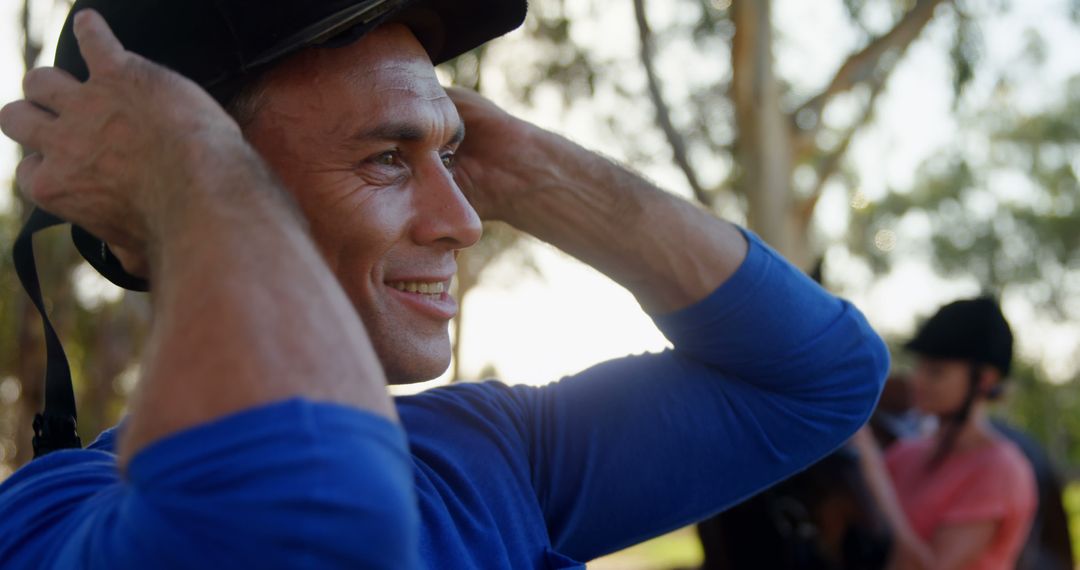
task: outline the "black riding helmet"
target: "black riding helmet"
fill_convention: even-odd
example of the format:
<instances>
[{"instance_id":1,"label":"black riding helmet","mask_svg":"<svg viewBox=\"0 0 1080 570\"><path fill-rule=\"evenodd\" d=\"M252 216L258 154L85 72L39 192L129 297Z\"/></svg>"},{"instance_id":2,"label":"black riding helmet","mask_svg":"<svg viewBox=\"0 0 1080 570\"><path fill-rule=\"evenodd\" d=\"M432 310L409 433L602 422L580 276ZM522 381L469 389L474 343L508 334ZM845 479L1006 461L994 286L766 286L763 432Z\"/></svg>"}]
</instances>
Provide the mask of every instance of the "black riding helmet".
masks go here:
<instances>
[{"instance_id":1,"label":"black riding helmet","mask_svg":"<svg viewBox=\"0 0 1080 570\"><path fill-rule=\"evenodd\" d=\"M938 358L951 358L968 360L993 366L1001 372L1002 377L1008 376L1011 366L1013 347L1013 333L997 302L988 296L973 299L959 300L945 305L921 326L914 338L905 345L907 349L917 354Z\"/></svg>"},{"instance_id":2,"label":"black riding helmet","mask_svg":"<svg viewBox=\"0 0 1080 570\"><path fill-rule=\"evenodd\" d=\"M100 12L125 48L188 77L205 89L224 106L254 74L287 56L308 47L333 47L348 44L385 22L398 22L408 26L437 65L518 27L526 14L526 0L76 0L64 25L56 49L55 65L85 82L88 73L73 33L73 15L88 7ZM45 410L34 419L35 457L57 449L82 446L75 431L75 404L66 357L44 309L32 251L32 234L65 221L35 207L16 240L13 253L17 275L43 317L47 350ZM149 283L126 272L105 243L78 226L71 227L76 248L91 265L112 282L127 289L147 291Z\"/></svg>"}]
</instances>

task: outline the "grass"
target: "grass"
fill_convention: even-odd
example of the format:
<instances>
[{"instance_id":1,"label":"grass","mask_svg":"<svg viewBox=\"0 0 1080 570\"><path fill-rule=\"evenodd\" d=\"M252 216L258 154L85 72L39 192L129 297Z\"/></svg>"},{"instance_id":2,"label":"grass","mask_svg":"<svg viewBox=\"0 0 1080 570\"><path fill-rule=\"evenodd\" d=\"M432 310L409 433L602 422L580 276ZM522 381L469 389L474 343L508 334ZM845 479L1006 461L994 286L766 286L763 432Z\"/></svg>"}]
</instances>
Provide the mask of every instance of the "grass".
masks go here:
<instances>
[{"instance_id":1,"label":"grass","mask_svg":"<svg viewBox=\"0 0 1080 570\"><path fill-rule=\"evenodd\" d=\"M1074 553L1080 554L1080 482L1073 482L1067 485L1064 494L1064 501L1065 507L1069 520L1069 526L1072 544Z\"/></svg>"},{"instance_id":2,"label":"grass","mask_svg":"<svg viewBox=\"0 0 1080 570\"><path fill-rule=\"evenodd\" d=\"M593 561L588 564L589 570L664 570L674 568L692 568L700 566L703 561L703 550L693 527L687 527L667 534Z\"/></svg>"}]
</instances>

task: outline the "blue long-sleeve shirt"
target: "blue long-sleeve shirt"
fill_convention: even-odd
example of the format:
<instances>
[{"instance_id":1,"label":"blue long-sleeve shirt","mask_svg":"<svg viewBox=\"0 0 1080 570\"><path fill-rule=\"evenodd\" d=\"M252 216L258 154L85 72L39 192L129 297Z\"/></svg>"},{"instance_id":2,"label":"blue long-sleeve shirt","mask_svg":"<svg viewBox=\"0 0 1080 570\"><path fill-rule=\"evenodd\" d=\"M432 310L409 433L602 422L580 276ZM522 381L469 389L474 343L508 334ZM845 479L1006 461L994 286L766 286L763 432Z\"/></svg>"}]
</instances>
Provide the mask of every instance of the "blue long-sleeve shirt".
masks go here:
<instances>
[{"instance_id":1,"label":"blue long-sleeve shirt","mask_svg":"<svg viewBox=\"0 0 1080 570\"><path fill-rule=\"evenodd\" d=\"M749 233L749 255L732 278L700 303L654 320L674 346L667 351L612 360L545 387L508 386L497 382L452 385L396 400L402 426L344 406L296 400L260 407L173 435L146 448L133 458L125 478L118 473L111 430L87 450L61 451L29 463L0 486L0 561L4 567L110 568L219 567L232 563L288 568L566 568L709 516L798 471L843 443L869 417L888 367L886 348L855 308L825 292Z\"/></svg>"}]
</instances>

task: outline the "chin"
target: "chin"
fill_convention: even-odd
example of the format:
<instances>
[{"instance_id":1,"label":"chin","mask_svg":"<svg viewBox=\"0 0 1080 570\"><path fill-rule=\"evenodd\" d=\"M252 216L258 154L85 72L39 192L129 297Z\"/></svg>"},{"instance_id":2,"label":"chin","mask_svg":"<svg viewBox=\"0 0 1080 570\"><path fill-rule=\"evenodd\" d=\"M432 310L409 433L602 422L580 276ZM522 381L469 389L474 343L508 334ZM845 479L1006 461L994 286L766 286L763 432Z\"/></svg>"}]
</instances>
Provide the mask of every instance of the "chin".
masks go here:
<instances>
[{"instance_id":1,"label":"chin","mask_svg":"<svg viewBox=\"0 0 1080 570\"><path fill-rule=\"evenodd\" d=\"M447 340L443 346L431 347L435 350L417 350L421 348L414 345L402 350L395 350L391 347L387 347L387 354L377 348L379 356L388 384L393 385L410 384L432 380L440 376L450 367L451 353L449 342Z\"/></svg>"},{"instance_id":2,"label":"chin","mask_svg":"<svg viewBox=\"0 0 1080 570\"><path fill-rule=\"evenodd\" d=\"M387 384L392 385L403 385L429 381L435 379L447 370L449 366L449 361L432 371L425 371L421 369L396 372L392 373L388 369L386 372Z\"/></svg>"}]
</instances>

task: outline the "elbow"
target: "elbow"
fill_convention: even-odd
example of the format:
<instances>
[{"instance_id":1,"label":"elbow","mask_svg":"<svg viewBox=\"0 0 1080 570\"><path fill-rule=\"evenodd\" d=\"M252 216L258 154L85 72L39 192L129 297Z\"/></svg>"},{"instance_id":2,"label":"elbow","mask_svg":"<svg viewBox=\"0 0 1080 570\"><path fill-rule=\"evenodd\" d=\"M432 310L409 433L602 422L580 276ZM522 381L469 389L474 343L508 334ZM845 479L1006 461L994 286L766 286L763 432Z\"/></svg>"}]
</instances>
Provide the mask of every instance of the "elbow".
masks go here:
<instances>
[{"instance_id":1,"label":"elbow","mask_svg":"<svg viewBox=\"0 0 1080 570\"><path fill-rule=\"evenodd\" d=\"M890 366L890 356L886 344L854 307L848 306L843 325L844 332L833 337L839 341L831 346L818 348L831 354L828 365L819 370L823 386L829 387L811 396L822 415L821 419L831 426L831 443L838 446L849 440L855 433L867 423L877 406Z\"/></svg>"},{"instance_id":2,"label":"elbow","mask_svg":"<svg viewBox=\"0 0 1080 570\"><path fill-rule=\"evenodd\" d=\"M846 366L851 366L850 379L850 420L848 438L865 425L875 411L890 369L890 354L887 346L860 314L858 315L860 334L855 346L850 351L852 357Z\"/></svg>"},{"instance_id":3,"label":"elbow","mask_svg":"<svg viewBox=\"0 0 1080 570\"><path fill-rule=\"evenodd\" d=\"M319 567L384 568L389 569L418 567L420 519L411 471L394 469L372 474L370 465L352 464L328 473L320 489L310 497L310 502L303 515L310 520L318 520L319 535L307 537L311 542Z\"/></svg>"},{"instance_id":4,"label":"elbow","mask_svg":"<svg viewBox=\"0 0 1080 570\"><path fill-rule=\"evenodd\" d=\"M278 561L282 566L330 568L410 568L418 562L419 516L411 464L403 432L385 419L340 405L293 400L248 411L183 433L140 452L132 460L124 510L129 515L109 531L132 536L146 535L152 526L163 542L145 553L131 549L132 567L146 567L156 552L170 552L182 557L193 556L187 545L217 545L221 548L203 548L197 556L209 556L214 564L192 561L189 567L226 566L222 561Z\"/></svg>"}]
</instances>

